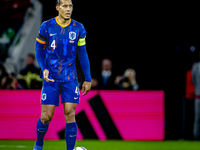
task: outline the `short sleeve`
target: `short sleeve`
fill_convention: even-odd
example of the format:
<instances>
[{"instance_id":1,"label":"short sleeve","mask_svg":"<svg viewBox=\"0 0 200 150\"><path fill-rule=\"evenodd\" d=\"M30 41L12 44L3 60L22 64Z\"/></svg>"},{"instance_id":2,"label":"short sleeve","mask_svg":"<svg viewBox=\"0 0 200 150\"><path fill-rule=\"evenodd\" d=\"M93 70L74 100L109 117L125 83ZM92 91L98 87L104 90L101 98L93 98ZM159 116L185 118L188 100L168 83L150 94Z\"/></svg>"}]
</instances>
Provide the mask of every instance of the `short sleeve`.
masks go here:
<instances>
[{"instance_id":1,"label":"short sleeve","mask_svg":"<svg viewBox=\"0 0 200 150\"><path fill-rule=\"evenodd\" d=\"M81 23L80 33L78 42L78 46L82 46L86 44L85 40L86 36L86 31L83 25Z\"/></svg>"}]
</instances>

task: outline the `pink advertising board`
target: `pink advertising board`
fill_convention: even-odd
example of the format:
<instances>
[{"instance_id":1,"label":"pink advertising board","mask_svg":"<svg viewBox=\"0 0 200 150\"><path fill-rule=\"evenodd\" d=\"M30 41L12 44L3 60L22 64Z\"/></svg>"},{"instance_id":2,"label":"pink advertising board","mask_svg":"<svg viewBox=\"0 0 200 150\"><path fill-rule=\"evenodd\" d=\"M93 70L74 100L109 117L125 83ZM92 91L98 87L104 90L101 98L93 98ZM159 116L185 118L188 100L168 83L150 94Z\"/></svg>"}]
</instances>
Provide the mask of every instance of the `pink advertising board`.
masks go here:
<instances>
[{"instance_id":1,"label":"pink advertising board","mask_svg":"<svg viewBox=\"0 0 200 150\"><path fill-rule=\"evenodd\" d=\"M89 92L85 97L81 96L81 101L78 105L76 111L77 117L82 111L85 114L94 132L98 139L103 140L109 139L104 123L101 121L97 112L98 110L98 105L94 107L95 101L94 97L98 97L98 102L100 98L100 100L108 113L109 117L120 136L124 140L164 140L164 91L98 91L94 90ZM13 139L36 140L36 125L37 121L40 117L41 109L40 101L41 91L39 90L0 90L0 139ZM61 103L58 107L56 107L54 115L52 120L49 126L49 129L45 137L46 140L57 140L60 138L58 133L65 128L65 124L63 107ZM78 124L78 128L77 139L80 140L84 139L84 135L81 129L81 124ZM97 111L95 110L97 107Z\"/></svg>"}]
</instances>

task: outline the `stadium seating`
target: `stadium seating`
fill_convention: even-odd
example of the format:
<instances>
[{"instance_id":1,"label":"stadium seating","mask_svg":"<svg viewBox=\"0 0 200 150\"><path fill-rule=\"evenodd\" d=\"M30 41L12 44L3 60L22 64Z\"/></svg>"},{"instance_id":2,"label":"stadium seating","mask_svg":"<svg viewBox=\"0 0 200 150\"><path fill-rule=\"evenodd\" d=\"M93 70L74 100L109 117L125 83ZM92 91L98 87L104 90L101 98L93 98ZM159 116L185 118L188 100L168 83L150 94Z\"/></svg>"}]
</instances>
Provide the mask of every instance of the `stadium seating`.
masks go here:
<instances>
[{"instance_id":1,"label":"stadium seating","mask_svg":"<svg viewBox=\"0 0 200 150\"><path fill-rule=\"evenodd\" d=\"M16 34L21 26L22 26L25 14L31 3L30 0L25 0L27 1L21 0L1 0L0 3L0 13L3 14L2 17L1 17L4 22L5 23L1 24L0 33L0 48L1 50L0 55L0 59L1 61L5 61L9 47L11 44Z\"/></svg>"},{"instance_id":2,"label":"stadium seating","mask_svg":"<svg viewBox=\"0 0 200 150\"><path fill-rule=\"evenodd\" d=\"M26 54L25 54L23 58L18 56L22 56L22 54L25 50L24 49L23 43L26 43L27 40L30 40L31 33L35 32L30 24L34 26L38 29L38 26L41 24L41 19L40 19L42 15L41 11L42 7L39 1L37 0L1 0L0 3L0 13L3 14L2 19L5 23L1 24L0 33L0 60L1 62L4 66L7 72L12 72L14 71L17 75L18 71L22 68L19 68L20 63L24 59ZM18 49L21 49L17 51L16 48L19 45L23 45ZM36 21L39 25L35 25ZM37 36L34 33L33 36ZM34 43L35 40L31 40ZM16 53L13 52L16 51Z\"/></svg>"}]
</instances>

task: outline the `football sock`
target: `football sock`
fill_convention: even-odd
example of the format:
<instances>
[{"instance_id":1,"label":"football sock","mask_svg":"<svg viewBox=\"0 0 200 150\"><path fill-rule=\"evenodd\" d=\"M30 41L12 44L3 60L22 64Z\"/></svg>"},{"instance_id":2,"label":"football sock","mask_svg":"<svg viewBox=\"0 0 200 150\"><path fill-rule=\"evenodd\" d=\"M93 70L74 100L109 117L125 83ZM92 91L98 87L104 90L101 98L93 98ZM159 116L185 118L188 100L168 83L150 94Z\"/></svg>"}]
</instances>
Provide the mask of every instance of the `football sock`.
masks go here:
<instances>
[{"instance_id":1,"label":"football sock","mask_svg":"<svg viewBox=\"0 0 200 150\"><path fill-rule=\"evenodd\" d=\"M40 118L37 123L37 136L36 145L39 146L43 146L43 143L44 137L48 129L49 124L44 124L40 121L42 120Z\"/></svg>"},{"instance_id":2,"label":"football sock","mask_svg":"<svg viewBox=\"0 0 200 150\"><path fill-rule=\"evenodd\" d=\"M74 123L66 123L65 136L67 146L67 150L73 150L75 145L77 132L77 127L76 122L72 122Z\"/></svg>"}]
</instances>

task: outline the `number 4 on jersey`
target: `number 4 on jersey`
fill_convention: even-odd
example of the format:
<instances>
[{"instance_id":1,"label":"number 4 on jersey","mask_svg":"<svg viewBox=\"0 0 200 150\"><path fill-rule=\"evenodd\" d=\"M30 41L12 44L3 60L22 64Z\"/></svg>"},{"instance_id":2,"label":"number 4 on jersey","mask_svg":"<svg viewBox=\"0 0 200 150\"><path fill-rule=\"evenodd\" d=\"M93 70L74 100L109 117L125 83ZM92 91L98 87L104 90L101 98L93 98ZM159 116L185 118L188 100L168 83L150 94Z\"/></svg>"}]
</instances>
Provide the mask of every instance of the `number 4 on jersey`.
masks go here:
<instances>
[{"instance_id":1,"label":"number 4 on jersey","mask_svg":"<svg viewBox=\"0 0 200 150\"><path fill-rule=\"evenodd\" d=\"M54 51L56 47L55 41L54 39L52 43L51 44L52 49L53 48Z\"/></svg>"}]
</instances>

